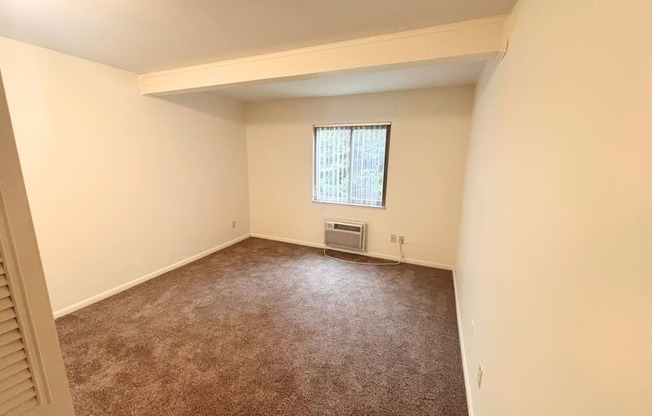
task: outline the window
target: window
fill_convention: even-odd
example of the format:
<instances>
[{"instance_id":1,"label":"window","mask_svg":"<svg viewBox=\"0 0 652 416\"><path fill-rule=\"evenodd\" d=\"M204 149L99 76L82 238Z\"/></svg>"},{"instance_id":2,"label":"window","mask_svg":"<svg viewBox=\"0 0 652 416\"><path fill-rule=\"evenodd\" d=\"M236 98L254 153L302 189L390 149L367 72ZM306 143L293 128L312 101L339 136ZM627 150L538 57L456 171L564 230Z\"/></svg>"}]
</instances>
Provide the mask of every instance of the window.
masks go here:
<instances>
[{"instance_id":1,"label":"window","mask_svg":"<svg viewBox=\"0 0 652 416\"><path fill-rule=\"evenodd\" d=\"M385 199L390 127L389 123L378 124L314 126L313 170L314 168L313 201L377 207L385 207Z\"/></svg>"}]
</instances>

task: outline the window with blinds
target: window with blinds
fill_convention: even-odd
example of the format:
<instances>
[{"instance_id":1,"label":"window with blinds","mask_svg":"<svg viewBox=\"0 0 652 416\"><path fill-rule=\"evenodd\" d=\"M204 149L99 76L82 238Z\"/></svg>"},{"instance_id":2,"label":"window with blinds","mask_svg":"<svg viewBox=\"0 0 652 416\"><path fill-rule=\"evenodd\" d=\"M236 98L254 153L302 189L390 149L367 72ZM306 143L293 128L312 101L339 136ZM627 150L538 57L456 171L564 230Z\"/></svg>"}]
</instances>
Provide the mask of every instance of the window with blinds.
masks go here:
<instances>
[{"instance_id":1,"label":"window with blinds","mask_svg":"<svg viewBox=\"0 0 652 416\"><path fill-rule=\"evenodd\" d=\"M385 203L390 127L390 123L376 123L376 124L342 125L314 126L313 173L313 201L376 207L384 207Z\"/></svg>"},{"instance_id":2,"label":"window with blinds","mask_svg":"<svg viewBox=\"0 0 652 416\"><path fill-rule=\"evenodd\" d=\"M0 415L13 415L38 404L36 391L31 372L28 358L19 319L17 315L14 296L9 281L9 271L0 246Z\"/></svg>"}]
</instances>

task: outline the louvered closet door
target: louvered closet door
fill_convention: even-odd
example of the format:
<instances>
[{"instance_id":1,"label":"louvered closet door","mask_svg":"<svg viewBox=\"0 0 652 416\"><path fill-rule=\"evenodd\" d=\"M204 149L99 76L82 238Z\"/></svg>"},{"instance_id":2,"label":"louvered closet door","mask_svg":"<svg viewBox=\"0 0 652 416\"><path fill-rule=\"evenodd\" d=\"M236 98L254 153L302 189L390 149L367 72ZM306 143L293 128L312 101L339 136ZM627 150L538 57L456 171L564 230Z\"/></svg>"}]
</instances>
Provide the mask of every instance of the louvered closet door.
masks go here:
<instances>
[{"instance_id":1,"label":"louvered closet door","mask_svg":"<svg viewBox=\"0 0 652 416\"><path fill-rule=\"evenodd\" d=\"M8 271L1 250L0 252L0 415L6 415L19 413L38 404L36 391L32 377L24 342L11 288L8 282Z\"/></svg>"}]
</instances>

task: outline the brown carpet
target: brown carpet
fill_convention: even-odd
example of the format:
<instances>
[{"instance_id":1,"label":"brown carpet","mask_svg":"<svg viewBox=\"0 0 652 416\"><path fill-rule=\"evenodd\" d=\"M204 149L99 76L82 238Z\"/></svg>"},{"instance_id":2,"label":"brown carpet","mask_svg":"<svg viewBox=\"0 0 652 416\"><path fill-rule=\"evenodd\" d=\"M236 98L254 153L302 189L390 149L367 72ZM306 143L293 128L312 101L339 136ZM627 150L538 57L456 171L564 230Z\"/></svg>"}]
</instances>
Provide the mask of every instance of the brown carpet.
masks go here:
<instances>
[{"instance_id":1,"label":"brown carpet","mask_svg":"<svg viewBox=\"0 0 652 416\"><path fill-rule=\"evenodd\" d=\"M318 249L252 238L57 320L57 325L77 416L102 415L467 415L451 272L411 265L385 267L353 265L326 258Z\"/></svg>"}]
</instances>

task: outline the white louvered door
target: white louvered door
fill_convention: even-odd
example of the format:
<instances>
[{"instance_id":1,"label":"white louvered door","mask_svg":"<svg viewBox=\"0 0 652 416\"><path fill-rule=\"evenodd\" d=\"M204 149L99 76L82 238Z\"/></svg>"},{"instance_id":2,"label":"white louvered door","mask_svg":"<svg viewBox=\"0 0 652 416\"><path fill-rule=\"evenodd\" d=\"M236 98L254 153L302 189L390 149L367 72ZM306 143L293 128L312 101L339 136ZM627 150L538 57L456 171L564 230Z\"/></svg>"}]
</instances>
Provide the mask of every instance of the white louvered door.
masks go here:
<instances>
[{"instance_id":1,"label":"white louvered door","mask_svg":"<svg viewBox=\"0 0 652 416\"><path fill-rule=\"evenodd\" d=\"M36 390L34 384L21 329L14 302L14 297L9 283L8 268L4 259L2 247L0 247L0 415L19 413L38 404Z\"/></svg>"}]
</instances>

